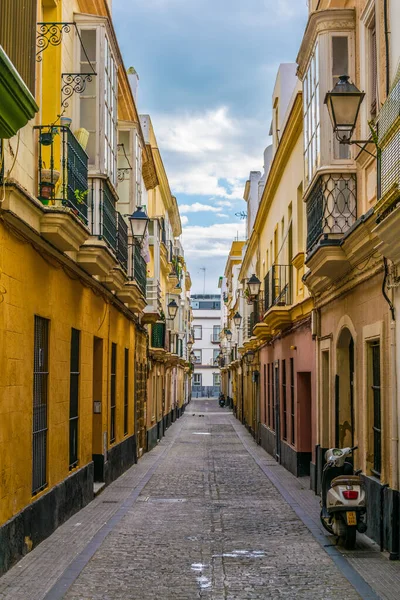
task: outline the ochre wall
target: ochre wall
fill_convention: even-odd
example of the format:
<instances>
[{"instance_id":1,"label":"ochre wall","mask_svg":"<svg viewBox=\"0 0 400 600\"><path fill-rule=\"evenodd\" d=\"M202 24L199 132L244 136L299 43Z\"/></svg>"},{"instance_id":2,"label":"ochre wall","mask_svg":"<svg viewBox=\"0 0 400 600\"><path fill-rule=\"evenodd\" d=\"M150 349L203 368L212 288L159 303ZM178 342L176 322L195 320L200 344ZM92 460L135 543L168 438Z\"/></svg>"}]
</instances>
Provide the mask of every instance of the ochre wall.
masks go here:
<instances>
[{"instance_id":1,"label":"ochre wall","mask_svg":"<svg viewBox=\"0 0 400 600\"><path fill-rule=\"evenodd\" d=\"M129 418L128 436L134 433L134 388L135 324L102 297L84 285L74 272L68 272L56 261L7 229L0 220L0 281L2 293L0 297L0 428L0 525L32 501L32 432L34 315L50 319L49 336L48 421L48 485L46 491L69 475L69 411L70 343L72 326L81 331L80 352L79 409L79 468L92 461L92 433L93 413L92 400L93 380L93 337L103 338L102 432L106 432L109 440L110 342L117 342L116 415L116 444L124 438L123 424L124 402L124 347L129 349Z\"/></svg>"}]
</instances>

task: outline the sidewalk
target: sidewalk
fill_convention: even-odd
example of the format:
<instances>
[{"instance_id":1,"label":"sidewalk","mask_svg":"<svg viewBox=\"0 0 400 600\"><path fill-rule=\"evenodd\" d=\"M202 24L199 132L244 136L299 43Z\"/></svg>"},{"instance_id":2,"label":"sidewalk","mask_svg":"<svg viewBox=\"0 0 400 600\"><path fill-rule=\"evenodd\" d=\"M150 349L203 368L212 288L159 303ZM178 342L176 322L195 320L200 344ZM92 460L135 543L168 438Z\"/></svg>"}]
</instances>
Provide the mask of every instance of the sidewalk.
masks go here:
<instances>
[{"instance_id":1,"label":"sidewalk","mask_svg":"<svg viewBox=\"0 0 400 600\"><path fill-rule=\"evenodd\" d=\"M382 600L400 600L400 561L390 561L387 553L380 552L379 546L365 535L357 533L357 542L356 547L352 552L336 545L336 538L328 534L320 523L319 515L320 511L319 497L309 488L310 482L308 477L297 478L276 462L274 458L256 443L253 438L239 422L232 417L234 428L265 473L278 488L282 487L286 494L291 497L293 505L297 504L312 522L312 529L317 529L320 536L321 532L327 541L324 545L327 551L333 544L347 562L363 578ZM305 524L310 528L309 523Z\"/></svg>"}]
</instances>

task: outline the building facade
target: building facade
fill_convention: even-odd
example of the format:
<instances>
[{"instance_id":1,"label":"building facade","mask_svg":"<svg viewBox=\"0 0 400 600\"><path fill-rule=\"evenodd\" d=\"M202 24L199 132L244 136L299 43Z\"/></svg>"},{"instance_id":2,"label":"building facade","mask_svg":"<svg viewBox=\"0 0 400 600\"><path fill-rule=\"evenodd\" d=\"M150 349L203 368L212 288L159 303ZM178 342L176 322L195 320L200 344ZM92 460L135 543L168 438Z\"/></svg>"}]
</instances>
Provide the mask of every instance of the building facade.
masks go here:
<instances>
[{"instance_id":1,"label":"building facade","mask_svg":"<svg viewBox=\"0 0 400 600\"><path fill-rule=\"evenodd\" d=\"M192 397L214 397L218 396L220 389L220 371L218 363L218 357L220 353L221 311L221 299L219 294L193 294L191 297L191 306L193 313L192 329L193 333L193 361L194 367L192 383Z\"/></svg>"},{"instance_id":2,"label":"building facade","mask_svg":"<svg viewBox=\"0 0 400 600\"><path fill-rule=\"evenodd\" d=\"M242 395L237 414L261 444L291 471L299 475L309 472L311 487L319 494L325 449L334 446L358 446L354 454L354 467L361 470L367 492L369 521L367 534L398 559L399 549L399 367L397 319L398 293L397 215L399 194L399 134L400 87L398 31L400 27L398 2L388 0L310 0L308 21L297 59L297 67L280 68L274 91L272 113L272 160L264 174L252 172L245 190L250 226L236 286L243 298L239 329L244 339L236 361L231 359L225 369L243 373L241 387L236 386L237 399ZM344 139L331 123L325 97L344 74L364 93L353 137ZM230 330L239 303L228 296L227 325ZM259 279L259 294L251 297L247 288L253 274ZM224 390L230 383L223 377Z\"/></svg>"},{"instance_id":3,"label":"building facade","mask_svg":"<svg viewBox=\"0 0 400 600\"><path fill-rule=\"evenodd\" d=\"M144 308L150 302L147 281L152 273L152 258L149 241L134 236L127 216L151 202L149 196L159 185L156 159L146 140L135 102L135 79L124 66L112 22L109 3L104 0L27 1L23 12L20 3L5 1L0 5L0 168L1 190L0 219L0 362L1 366L0 395L1 494L0 513L0 574L93 498L95 490L109 483L135 462L148 445L148 413L153 411L153 390L148 388L149 350L150 331ZM191 281L180 258L184 254L176 240L183 284L177 290L181 319L175 331L183 336L190 330L188 293ZM174 378L176 385L175 405L182 407L188 399L183 372L189 364L182 360ZM179 236L179 217L175 203L175 234Z\"/></svg>"}]
</instances>

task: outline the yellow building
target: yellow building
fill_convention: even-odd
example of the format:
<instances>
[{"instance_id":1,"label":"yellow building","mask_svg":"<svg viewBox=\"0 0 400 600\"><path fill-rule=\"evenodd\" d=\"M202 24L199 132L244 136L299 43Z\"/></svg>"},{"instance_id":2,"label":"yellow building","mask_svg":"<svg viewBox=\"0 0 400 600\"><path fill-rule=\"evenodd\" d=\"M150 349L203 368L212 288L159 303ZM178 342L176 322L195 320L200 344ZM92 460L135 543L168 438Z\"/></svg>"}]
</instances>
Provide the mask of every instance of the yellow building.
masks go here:
<instances>
[{"instance_id":1,"label":"yellow building","mask_svg":"<svg viewBox=\"0 0 400 600\"><path fill-rule=\"evenodd\" d=\"M182 230L177 202L171 191L150 117L146 115L141 115L141 123L148 151L154 165L154 174L157 184L148 194L147 201L148 214L150 218L149 231L149 247L150 261L148 267L147 298L148 304L144 311L143 323L148 323L149 339L149 359L150 368L148 385L147 428L147 448L151 449L164 434L166 429L175 419L181 415L188 400L188 353L186 343L190 328L189 294L191 285L190 276L186 268L183 249L179 240Z\"/></svg>"},{"instance_id":2,"label":"yellow building","mask_svg":"<svg viewBox=\"0 0 400 600\"><path fill-rule=\"evenodd\" d=\"M152 203L151 195L165 174L160 169L160 159L146 143L135 104L135 71L125 71L106 0L45 0L38 2L27 1L23 14L19 3L1 2L0 13L0 82L0 136L1 140L0 169L1 186L0 201L0 453L1 500L0 505L0 573L93 498L94 492L117 477L134 462L146 446L148 416L154 409L147 390L149 337L146 325L147 270L151 276L154 265L148 255L146 239L133 238L128 217L149 200L151 215L165 216ZM185 400L182 357L176 371L174 405L181 411ZM181 232L176 200L170 196L167 211L176 236ZM166 275L168 264L165 251L162 287L164 304L171 285ZM180 245L174 243L177 263L184 266ZM185 273L186 288L181 288L186 298L191 278ZM182 316L182 331L188 320Z\"/></svg>"}]
</instances>

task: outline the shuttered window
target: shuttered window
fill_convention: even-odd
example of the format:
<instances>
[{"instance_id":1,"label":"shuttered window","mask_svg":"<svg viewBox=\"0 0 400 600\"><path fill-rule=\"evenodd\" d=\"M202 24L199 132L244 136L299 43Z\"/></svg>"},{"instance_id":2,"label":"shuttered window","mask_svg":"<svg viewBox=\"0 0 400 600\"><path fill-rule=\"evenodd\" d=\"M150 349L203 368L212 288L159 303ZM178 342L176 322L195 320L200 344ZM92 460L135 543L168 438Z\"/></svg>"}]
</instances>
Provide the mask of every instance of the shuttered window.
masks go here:
<instances>
[{"instance_id":1,"label":"shuttered window","mask_svg":"<svg viewBox=\"0 0 400 600\"><path fill-rule=\"evenodd\" d=\"M287 440L287 397L286 374L286 360L282 360L282 402L283 414L282 433L283 440Z\"/></svg>"},{"instance_id":2,"label":"shuttered window","mask_svg":"<svg viewBox=\"0 0 400 600\"><path fill-rule=\"evenodd\" d=\"M37 0L0 0L0 44L4 49L32 94L35 95L36 41Z\"/></svg>"},{"instance_id":3,"label":"shuttered window","mask_svg":"<svg viewBox=\"0 0 400 600\"><path fill-rule=\"evenodd\" d=\"M129 395L128 397L129 387L129 350L125 348L124 357L124 435L127 435L128 431L128 401Z\"/></svg>"},{"instance_id":4,"label":"shuttered window","mask_svg":"<svg viewBox=\"0 0 400 600\"><path fill-rule=\"evenodd\" d=\"M80 373L79 369L80 343L80 331L72 328L71 333L70 367L70 404L69 427L69 468L72 469L78 464L78 429L79 407L79 379Z\"/></svg>"},{"instance_id":5,"label":"shuttered window","mask_svg":"<svg viewBox=\"0 0 400 600\"><path fill-rule=\"evenodd\" d=\"M35 316L34 325L34 366L33 389L33 441L32 464L32 494L34 495L44 489L47 484L47 462L48 390L48 339L49 321L41 317Z\"/></svg>"},{"instance_id":6,"label":"shuttered window","mask_svg":"<svg viewBox=\"0 0 400 600\"><path fill-rule=\"evenodd\" d=\"M370 344L371 360L371 377L370 375L373 401L373 467L372 472L378 477L380 477L381 471L381 440L382 436L381 425L381 386L380 363L380 346L379 342Z\"/></svg>"}]
</instances>

